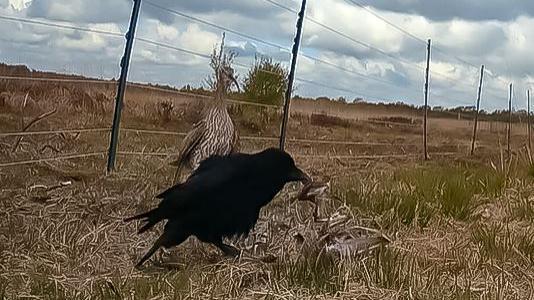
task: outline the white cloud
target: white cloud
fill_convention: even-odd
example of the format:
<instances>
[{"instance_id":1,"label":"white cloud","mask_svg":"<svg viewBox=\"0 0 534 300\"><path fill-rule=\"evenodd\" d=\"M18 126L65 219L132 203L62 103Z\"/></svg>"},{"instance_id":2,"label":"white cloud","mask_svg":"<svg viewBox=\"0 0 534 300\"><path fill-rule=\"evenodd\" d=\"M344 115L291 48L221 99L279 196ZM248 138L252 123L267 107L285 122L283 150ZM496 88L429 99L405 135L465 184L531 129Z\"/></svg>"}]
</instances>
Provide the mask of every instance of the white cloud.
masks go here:
<instances>
[{"instance_id":1,"label":"white cloud","mask_svg":"<svg viewBox=\"0 0 534 300\"><path fill-rule=\"evenodd\" d=\"M197 24L191 24L187 26L186 31L182 33L178 39L179 45L187 45L188 49L189 49L203 53L211 53L216 43L220 43L220 37L212 32L206 31L201 30Z\"/></svg>"},{"instance_id":2,"label":"white cloud","mask_svg":"<svg viewBox=\"0 0 534 300\"><path fill-rule=\"evenodd\" d=\"M27 12L28 16L35 17L40 17L49 19L79 23L114 22L127 23L131 11L132 1L118 0L94 0L90 1L82 0L33 0L28 7Z\"/></svg>"},{"instance_id":3,"label":"white cloud","mask_svg":"<svg viewBox=\"0 0 534 300\"><path fill-rule=\"evenodd\" d=\"M158 23L156 29L157 27L157 33L159 38L163 40L170 41L177 40L179 37L179 33L178 29L172 26L166 25L167 24Z\"/></svg>"}]
</instances>

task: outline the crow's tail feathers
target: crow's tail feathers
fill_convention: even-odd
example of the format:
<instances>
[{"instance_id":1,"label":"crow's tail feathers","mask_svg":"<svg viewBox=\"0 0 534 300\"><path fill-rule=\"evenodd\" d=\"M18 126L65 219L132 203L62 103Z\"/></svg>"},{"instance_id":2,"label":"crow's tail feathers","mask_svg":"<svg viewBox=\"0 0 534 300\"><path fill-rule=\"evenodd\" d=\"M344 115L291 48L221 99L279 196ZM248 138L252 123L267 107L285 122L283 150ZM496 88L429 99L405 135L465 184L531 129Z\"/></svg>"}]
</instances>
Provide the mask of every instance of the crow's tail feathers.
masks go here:
<instances>
[{"instance_id":1,"label":"crow's tail feathers","mask_svg":"<svg viewBox=\"0 0 534 300\"><path fill-rule=\"evenodd\" d=\"M150 229L159 222L165 218L161 215L161 211L157 208L150 211L134 216L124 219L124 222L129 222L134 220L138 220L143 219L141 220L148 222L139 229L138 234L144 233L146 231Z\"/></svg>"},{"instance_id":2,"label":"crow's tail feathers","mask_svg":"<svg viewBox=\"0 0 534 300\"><path fill-rule=\"evenodd\" d=\"M134 220L142 219L146 218L150 215L151 211L144 213L130 217L123 219L124 222L130 222Z\"/></svg>"}]
</instances>

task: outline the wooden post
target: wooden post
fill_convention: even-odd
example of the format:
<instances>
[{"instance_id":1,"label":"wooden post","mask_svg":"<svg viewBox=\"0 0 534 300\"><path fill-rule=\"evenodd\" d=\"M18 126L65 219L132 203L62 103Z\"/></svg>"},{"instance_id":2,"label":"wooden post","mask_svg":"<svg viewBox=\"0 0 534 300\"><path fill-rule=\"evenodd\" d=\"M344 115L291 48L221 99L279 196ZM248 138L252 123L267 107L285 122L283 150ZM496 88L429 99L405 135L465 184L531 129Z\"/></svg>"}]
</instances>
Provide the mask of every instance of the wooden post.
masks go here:
<instances>
[{"instance_id":1,"label":"wooden post","mask_svg":"<svg viewBox=\"0 0 534 300\"><path fill-rule=\"evenodd\" d=\"M512 97L513 85L514 84L510 83L509 88L509 116L507 132L507 144L508 156L510 159L511 155L511 137L512 117Z\"/></svg>"},{"instance_id":2,"label":"wooden post","mask_svg":"<svg viewBox=\"0 0 534 300\"><path fill-rule=\"evenodd\" d=\"M484 70L484 65L482 65L481 68L480 78L479 83L477 97L476 109L474 121L474 125L472 141L471 150L471 155L473 155L474 154L476 139L478 120L479 113L480 107L481 93L483 80Z\"/></svg>"},{"instance_id":3,"label":"wooden post","mask_svg":"<svg viewBox=\"0 0 534 300\"><path fill-rule=\"evenodd\" d=\"M425 103L424 110L424 122L423 127L424 125L423 131L424 160L428 160L427 138L427 129L428 107L428 103L429 81L429 71L431 48L431 39L428 39L427 50L426 72L425 77L425 92L424 99Z\"/></svg>"},{"instance_id":4,"label":"wooden post","mask_svg":"<svg viewBox=\"0 0 534 300\"><path fill-rule=\"evenodd\" d=\"M527 90L527 123L528 129L527 128L528 139L528 143L529 151L531 154L532 149L531 148L531 129L530 110L530 90Z\"/></svg>"},{"instance_id":5,"label":"wooden post","mask_svg":"<svg viewBox=\"0 0 534 300\"><path fill-rule=\"evenodd\" d=\"M126 87L128 72L135 34L136 27L141 4L141 0L134 0L134 3L130 20L129 29L126 35L126 44L123 56L120 63L121 69L115 103L114 115L113 120L110 143L108 155L107 170L109 173L114 169L119 135L120 121L124 95Z\"/></svg>"},{"instance_id":6,"label":"wooden post","mask_svg":"<svg viewBox=\"0 0 534 300\"><path fill-rule=\"evenodd\" d=\"M285 94L285 101L284 106L283 117L281 126L280 139L280 144L279 146L281 150L284 150L286 137L287 126L289 115L290 104L293 85L295 74L296 65L298 53L302 32L303 21L304 17L306 4L306 0L302 0L301 8L298 15L297 26L296 24L297 29L292 50L292 58L290 70L288 78L288 83L287 88Z\"/></svg>"}]
</instances>

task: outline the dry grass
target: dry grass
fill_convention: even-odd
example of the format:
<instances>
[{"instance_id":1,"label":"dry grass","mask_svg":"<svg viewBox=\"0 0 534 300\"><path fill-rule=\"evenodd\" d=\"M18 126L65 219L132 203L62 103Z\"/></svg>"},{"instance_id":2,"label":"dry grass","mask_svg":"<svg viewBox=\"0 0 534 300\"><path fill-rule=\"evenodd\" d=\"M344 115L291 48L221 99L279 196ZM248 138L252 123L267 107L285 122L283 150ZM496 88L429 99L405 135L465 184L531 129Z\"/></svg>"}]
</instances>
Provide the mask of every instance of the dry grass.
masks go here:
<instances>
[{"instance_id":1,"label":"dry grass","mask_svg":"<svg viewBox=\"0 0 534 300\"><path fill-rule=\"evenodd\" d=\"M505 188L487 190L481 187L471 196L474 203L469 216L451 214L445 209L432 210L432 217L424 222L406 222L411 214L414 220L424 219L417 209L409 215L402 207L415 207L411 203L420 191L400 198L393 209L377 210L378 201L388 202L391 195L362 197L345 201L334 196L325 198L321 203L319 220L330 217L330 221L312 220L313 206L289 201L297 190L290 186L263 212L256 228L247 239L233 242L244 250L242 257L235 260L221 257L217 250L205 245L195 249L189 242L149 262L144 270L135 270L132 266L157 235L154 231L144 236L137 236L135 226L121 222L123 217L156 204L152 197L170 181L170 170L166 168L154 173L159 162L123 158L117 173L111 176L88 174L71 185L47 191L46 187L53 186L61 176L66 176L81 165L68 164L57 166L65 173L58 176L45 167L28 170L36 173L16 181L10 181L10 188L2 190L1 209L1 257L0 294L9 299L20 296L54 299L119 298L150 299L156 297L168 298L273 299L357 298L386 299L406 298L427 299L445 298L528 299L534 273L534 241L531 223L533 213L525 208L525 197L531 186L525 179L510 178ZM359 235L362 226L381 230L395 240L390 246L352 257L326 252L324 247L334 239L348 233ZM391 180L403 184L402 169L384 170L391 178L380 182L371 175L362 177L357 188L366 191L388 189ZM350 174L339 174L334 180L335 190L351 181ZM453 172L464 172L462 167L445 167ZM463 187L452 185L458 194L465 193ZM318 241L324 234L328 235L325 244ZM456 201L442 195L441 202ZM339 225L333 225L336 217L343 219ZM99 166L104 161L94 161Z\"/></svg>"},{"instance_id":2,"label":"dry grass","mask_svg":"<svg viewBox=\"0 0 534 300\"><path fill-rule=\"evenodd\" d=\"M0 298L79 299L411 299L532 299L534 287L534 243L532 223L534 210L532 167L524 155L514 154L510 164L500 159L494 135L481 134L481 146L476 157L466 159L467 150L460 145L469 144L469 128L456 129L458 134L451 138L449 131L438 126L432 130L431 151L459 151L455 157L435 158L429 164L411 157L368 160L348 160L302 157L297 161L317 179L331 180L332 190L320 203L319 216L314 218L314 208L310 203L290 201L299 186L288 186L262 213L254 231L244 240L231 241L245 251L239 259L223 258L216 249L206 245L196 247L189 241L151 260L145 269L135 270L133 265L162 229L137 237L135 225L123 223L121 218L156 205L155 194L169 185L172 173L163 157L139 156L119 156L116 173L105 176L103 157L0 169ZM305 113L292 116L289 132L291 138L315 138L390 143L384 146L289 143L289 151L295 154L317 155L410 154L419 152L421 147L402 145L420 143L420 129L354 120L348 122L337 115L318 121ZM106 90L93 90L89 87L74 87L23 86L10 88L12 98L22 96L30 89L37 89L31 96L35 104L32 109L22 110L11 97L0 113L0 127L3 132L20 130L20 119L31 120L52 103L58 103L59 113L35 125L36 130L64 128L109 126L112 100ZM132 88L127 95L123 127L183 131L189 128L203 106L194 99L178 99L164 93L146 93ZM16 151L11 151L16 137L0 139L0 157L2 162L83 152L106 150L108 136L104 133L25 137ZM266 109L262 111L232 107L232 113L243 135L277 136L280 113ZM177 137L121 132L121 151L173 152L180 141ZM328 249L344 238L373 235L375 229L393 240L389 245L349 256ZM243 151L254 151L275 143L242 140ZM395 119L394 113L385 111L382 118ZM401 115L397 120L412 119L411 115ZM183 106L189 102L197 103L195 108Z\"/></svg>"}]
</instances>

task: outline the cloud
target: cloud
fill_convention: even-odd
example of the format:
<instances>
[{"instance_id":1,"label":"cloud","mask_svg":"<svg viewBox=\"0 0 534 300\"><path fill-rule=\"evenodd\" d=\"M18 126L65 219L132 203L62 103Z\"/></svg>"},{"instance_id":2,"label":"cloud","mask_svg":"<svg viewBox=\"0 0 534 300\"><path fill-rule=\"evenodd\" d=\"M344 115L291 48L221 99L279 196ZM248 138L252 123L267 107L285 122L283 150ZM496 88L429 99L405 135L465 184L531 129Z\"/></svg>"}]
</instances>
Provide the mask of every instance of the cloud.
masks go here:
<instances>
[{"instance_id":1,"label":"cloud","mask_svg":"<svg viewBox=\"0 0 534 300\"><path fill-rule=\"evenodd\" d=\"M510 0L506 1L498 0L472 0L468 1L462 0L449 0L445 1L441 0L354 0L354 2L382 10L423 16L431 20L438 21L446 21L454 19L461 19L478 21L485 20L511 21L521 16L534 16L534 2L526 0ZM351 3L351 0L346 1Z\"/></svg>"},{"instance_id":2,"label":"cloud","mask_svg":"<svg viewBox=\"0 0 534 300\"><path fill-rule=\"evenodd\" d=\"M254 44L250 42L240 42L238 43L233 43L227 44L226 48L230 51L234 52L239 57L254 57L259 54L258 50L255 44Z\"/></svg>"},{"instance_id":3,"label":"cloud","mask_svg":"<svg viewBox=\"0 0 534 300\"><path fill-rule=\"evenodd\" d=\"M152 20L144 20L137 36L146 39L151 40L168 45L172 47L182 48L203 55L210 55L217 43L220 43L220 37L216 34L212 32L204 30L196 24L185 24L183 29L178 26L170 26L158 20L150 19ZM197 56L187 53L172 49L165 48L139 40L135 43L133 57L135 61L145 64L170 65L175 66L189 67L201 64L208 65L208 60L204 57Z\"/></svg>"},{"instance_id":4,"label":"cloud","mask_svg":"<svg viewBox=\"0 0 534 300\"><path fill-rule=\"evenodd\" d=\"M32 17L44 18L48 19L78 23L105 23L110 22L127 23L131 10L132 1L122 0L94 0L90 1L80 0L33 0L27 10L27 16Z\"/></svg>"},{"instance_id":5,"label":"cloud","mask_svg":"<svg viewBox=\"0 0 534 300\"><path fill-rule=\"evenodd\" d=\"M260 1L224 0L226 1L214 0L192 1L159 0L154 3L158 6L185 13L194 13L203 15L221 13L229 13L241 16L249 16L255 18L270 18L277 12L276 8L266 2ZM170 13L157 8L147 1L144 5L145 11L152 17L167 23L173 22L174 18Z\"/></svg>"},{"instance_id":6,"label":"cloud","mask_svg":"<svg viewBox=\"0 0 534 300\"><path fill-rule=\"evenodd\" d=\"M178 43L181 45L187 45L189 50L190 49L203 53L209 53L213 50L215 45L220 42L220 38L218 35L208 31L204 31L196 24L190 24L184 32L179 36Z\"/></svg>"}]
</instances>

